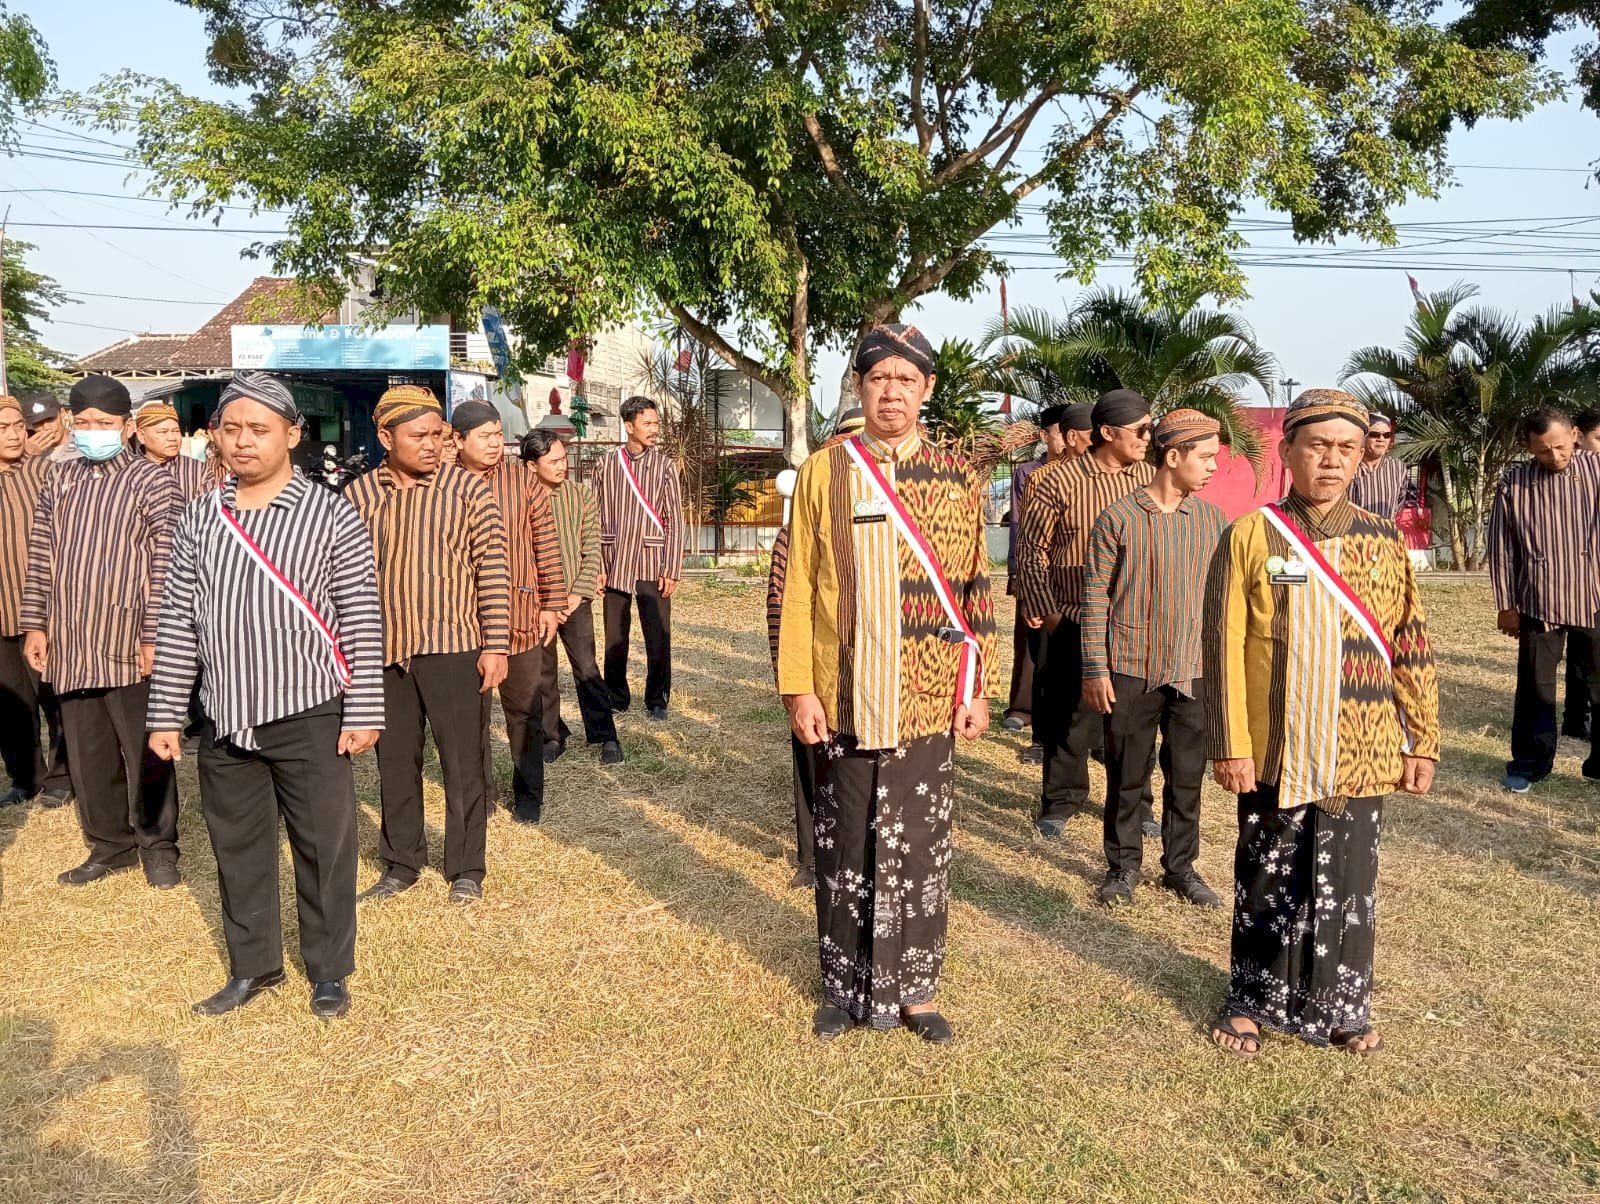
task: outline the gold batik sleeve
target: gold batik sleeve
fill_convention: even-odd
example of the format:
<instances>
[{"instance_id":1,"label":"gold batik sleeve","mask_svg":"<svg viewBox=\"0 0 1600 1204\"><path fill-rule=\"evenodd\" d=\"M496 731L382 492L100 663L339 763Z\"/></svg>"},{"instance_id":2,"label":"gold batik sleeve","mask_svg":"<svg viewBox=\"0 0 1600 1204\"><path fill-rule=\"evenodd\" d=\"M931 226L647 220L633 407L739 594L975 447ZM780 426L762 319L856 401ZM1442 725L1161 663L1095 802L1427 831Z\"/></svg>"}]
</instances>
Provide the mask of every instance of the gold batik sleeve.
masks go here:
<instances>
[{"instance_id":1,"label":"gold batik sleeve","mask_svg":"<svg viewBox=\"0 0 1600 1204\"><path fill-rule=\"evenodd\" d=\"M1398 550L1405 579L1402 614L1391 635L1393 662L1393 685L1395 700L1410 745L1409 755L1438 761L1440 752L1440 732L1436 669L1415 573L1404 548Z\"/></svg>"},{"instance_id":2,"label":"gold batik sleeve","mask_svg":"<svg viewBox=\"0 0 1600 1204\"><path fill-rule=\"evenodd\" d=\"M996 658L997 649L996 626L989 575L989 562L983 522L982 497L983 481L977 474L972 474L970 484L970 512L973 518L973 558L966 574L966 586L961 595L960 604L966 622L978 640L982 672L980 693L974 698L999 698L1001 687Z\"/></svg>"},{"instance_id":3,"label":"gold batik sleeve","mask_svg":"<svg viewBox=\"0 0 1600 1204\"><path fill-rule=\"evenodd\" d=\"M789 529L788 554L778 625L777 644L777 676L780 695L818 694L814 668L816 633L814 627L818 565L823 552L819 538L823 520L822 503L826 492L824 483L818 480L821 457L813 457L800 470L793 499Z\"/></svg>"},{"instance_id":4,"label":"gold batik sleeve","mask_svg":"<svg viewBox=\"0 0 1600 1204\"><path fill-rule=\"evenodd\" d=\"M1249 722L1249 703L1246 664L1246 643L1248 636L1248 530L1236 523L1229 529L1213 554L1206 585L1202 638L1207 726L1207 756L1216 760L1255 757Z\"/></svg>"}]
</instances>

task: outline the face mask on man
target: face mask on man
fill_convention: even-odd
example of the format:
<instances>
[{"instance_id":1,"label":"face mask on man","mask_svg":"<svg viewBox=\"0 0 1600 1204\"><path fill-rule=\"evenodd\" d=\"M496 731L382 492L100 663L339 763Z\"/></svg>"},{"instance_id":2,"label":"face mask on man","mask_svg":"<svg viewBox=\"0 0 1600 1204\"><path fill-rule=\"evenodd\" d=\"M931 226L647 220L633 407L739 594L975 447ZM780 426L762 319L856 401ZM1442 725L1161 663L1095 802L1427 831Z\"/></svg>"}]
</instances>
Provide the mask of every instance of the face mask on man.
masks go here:
<instances>
[{"instance_id":1,"label":"face mask on man","mask_svg":"<svg viewBox=\"0 0 1600 1204\"><path fill-rule=\"evenodd\" d=\"M81 430L75 429L72 433L73 444L86 459L98 462L108 460L121 452L123 448L122 432L118 430Z\"/></svg>"}]
</instances>

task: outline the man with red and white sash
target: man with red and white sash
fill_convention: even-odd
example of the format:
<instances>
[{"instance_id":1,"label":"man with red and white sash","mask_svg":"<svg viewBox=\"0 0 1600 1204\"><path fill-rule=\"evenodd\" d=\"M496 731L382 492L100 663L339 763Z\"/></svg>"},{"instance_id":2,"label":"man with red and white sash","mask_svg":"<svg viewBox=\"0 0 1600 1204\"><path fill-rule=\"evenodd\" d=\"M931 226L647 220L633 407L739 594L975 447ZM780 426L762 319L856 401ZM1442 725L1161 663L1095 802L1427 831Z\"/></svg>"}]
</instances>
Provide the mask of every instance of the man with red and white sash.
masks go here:
<instances>
[{"instance_id":1,"label":"man with red and white sash","mask_svg":"<svg viewBox=\"0 0 1600 1204\"><path fill-rule=\"evenodd\" d=\"M636 600L644 635L646 656L645 704L651 719L665 720L671 688L671 598L678 585L683 555L683 525L678 468L656 447L662 426L655 401L638 395L624 401L620 408L627 444L603 456L595 467L592 485L601 514L601 547L605 581L604 614L605 643L604 678L615 712L626 712L632 699L627 675L632 607Z\"/></svg>"},{"instance_id":2,"label":"man with red and white sash","mask_svg":"<svg viewBox=\"0 0 1600 1204\"><path fill-rule=\"evenodd\" d=\"M778 682L796 737L817 749L814 819L818 928L823 996L812 1027L819 1038L835 1038L858 1024L887 1029L903 1024L929 1042L949 1042L952 1030L933 1003L945 953L953 798L953 734L975 739L988 727L987 670L993 663L995 629L982 527L981 479L965 461L922 440L916 421L934 386L932 347L913 326L873 327L855 353L852 378L864 412L864 434L811 456L799 471L793 502L788 569L779 618Z\"/></svg>"},{"instance_id":3,"label":"man with red and white sash","mask_svg":"<svg viewBox=\"0 0 1600 1204\"><path fill-rule=\"evenodd\" d=\"M1208 750L1217 783L1238 796L1239 839L1236 850L1230 988L1211 1034L1221 1048L1243 1058L1257 1054L1265 1027L1365 1056L1383 1047L1370 1022L1378 848L1383 799L1394 790L1423 795L1431 786L1439 751L1437 684L1426 624L1407 550L1392 522L1350 505L1345 492L1360 462L1369 415L1357 399L1336 390L1307 390L1285 413L1280 456L1292 480L1289 497L1239 518L1224 534L1208 573L1203 625Z\"/></svg>"}]
</instances>

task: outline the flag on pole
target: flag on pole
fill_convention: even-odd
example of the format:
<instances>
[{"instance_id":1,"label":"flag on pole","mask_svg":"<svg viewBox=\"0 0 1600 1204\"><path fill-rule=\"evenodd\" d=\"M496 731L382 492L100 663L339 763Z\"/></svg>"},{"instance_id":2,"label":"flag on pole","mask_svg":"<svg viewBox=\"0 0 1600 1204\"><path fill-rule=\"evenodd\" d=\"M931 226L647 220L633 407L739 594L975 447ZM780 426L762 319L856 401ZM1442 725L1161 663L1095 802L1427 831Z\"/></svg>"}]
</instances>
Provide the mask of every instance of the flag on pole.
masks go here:
<instances>
[{"instance_id":1,"label":"flag on pole","mask_svg":"<svg viewBox=\"0 0 1600 1204\"><path fill-rule=\"evenodd\" d=\"M1420 285L1413 275L1407 272L1407 278L1415 303L1419 309L1425 308L1425 301L1420 289Z\"/></svg>"},{"instance_id":2,"label":"flag on pole","mask_svg":"<svg viewBox=\"0 0 1600 1204\"><path fill-rule=\"evenodd\" d=\"M689 371L692 361L692 354L689 347L685 346L680 351L675 362L675 370L681 373L685 373Z\"/></svg>"},{"instance_id":3,"label":"flag on pole","mask_svg":"<svg viewBox=\"0 0 1600 1204\"><path fill-rule=\"evenodd\" d=\"M586 364L582 342L575 340L569 344L569 352L566 365L566 375L574 382L582 382Z\"/></svg>"}]
</instances>

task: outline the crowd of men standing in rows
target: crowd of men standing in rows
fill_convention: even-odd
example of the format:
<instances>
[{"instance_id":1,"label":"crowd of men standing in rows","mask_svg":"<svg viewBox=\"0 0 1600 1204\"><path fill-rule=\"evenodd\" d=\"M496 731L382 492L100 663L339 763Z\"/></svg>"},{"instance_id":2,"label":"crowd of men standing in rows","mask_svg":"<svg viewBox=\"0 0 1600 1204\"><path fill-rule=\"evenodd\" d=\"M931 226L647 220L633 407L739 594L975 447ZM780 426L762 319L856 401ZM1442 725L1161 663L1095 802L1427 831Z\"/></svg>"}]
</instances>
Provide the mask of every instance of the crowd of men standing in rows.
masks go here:
<instances>
[{"instance_id":1,"label":"crowd of men standing in rows","mask_svg":"<svg viewBox=\"0 0 1600 1204\"><path fill-rule=\"evenodd\" d=\"M178 455L178 414L162 401L134 408L122 383L92 375L72 386L70 440L51 397L0 398L0 742L13 787L3 802L75 803L89 856L58 881L82 887L137 864L158 890L179 884L178 786L173 768L190 736L197 751L201 809L216 857L231 976L196 1012L224 1014L284 981L278 890L278 817L288 832L296 881L301 950L318 1017L345 1015L355 942L356 805L350 757L376 747L381 789L380 876L358 899L384 900L412 888L428 863L422 773L425 729L431 729L443 772L446 817L442 866L452 901L468 906L484 893L487 817L494 801L489 705L498 689L514 765L510 809L514 819L538 823L544 804L544 765L564 752L554 645L559 636L573 673L586 736L606 765L623 761L614 715L627 710L631 610L638 605L646 643L645 710L664 720L671 692L671 602L682 559L682 515L676 469L657 448L660 413L648 397L623 403L627 443L602 457L589 486L568 478L566 445L549 431L532 431L509 458L497 412L484 403L462 403L449 418L428 388L400 384L386 391L373 411L384 460L341 494L315 484L291 462L303 428L291 390L266 373L242 373L224 388L209 427L217 466ZM591 600L604 594L605 672L596 665ZM40 749L40 710L53 714L48 750Z\"/></svg>"}]
</instances>

